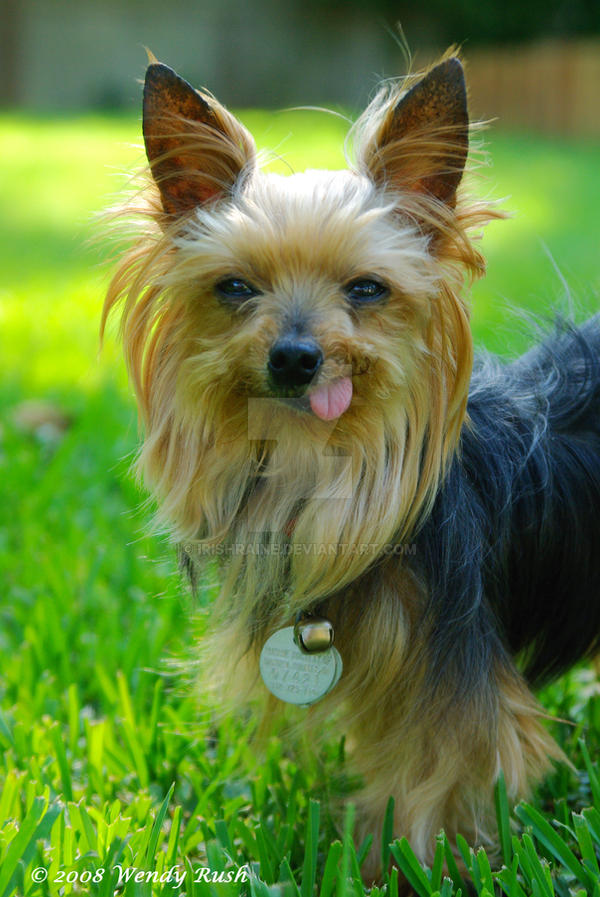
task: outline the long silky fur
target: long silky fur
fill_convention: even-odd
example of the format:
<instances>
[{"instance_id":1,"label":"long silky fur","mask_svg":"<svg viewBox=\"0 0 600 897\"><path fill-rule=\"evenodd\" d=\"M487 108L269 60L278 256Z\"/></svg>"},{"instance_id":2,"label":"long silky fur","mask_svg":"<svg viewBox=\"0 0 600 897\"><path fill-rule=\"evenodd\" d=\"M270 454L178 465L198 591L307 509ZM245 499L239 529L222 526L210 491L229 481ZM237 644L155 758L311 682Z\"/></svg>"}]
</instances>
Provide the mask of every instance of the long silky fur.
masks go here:
<instances>
[{"instance_id":1,"label":"long silky fur","mask_svg":"<svg viewBox=\"0 0 600 897\"><path fill-rule=\"evenodd\" d=\"M207 669L227 667L226 692L247 694L258 679L258 655L266 637L301 611L316 610L332 619L345 672L334 692L310 712L317 728L335 711L352 737L356 762L367 783L360 799L364 832L378 828L390 793L397 797L396 832L406 834L421 857L429 860L438 828L490 843L494 837L491 786L503 767L512 798L523 796L560 752L540 724L540 711L512 657L522 657L524 674L537 683L596 647L600 628L600 558L597 517L600 500L600 341L597 321L578 331L565 327L543 347L511 365L480 360L471 381L473 355L464 285L484 273L484 261L472 238L498 211L459 192L444 202L418 187L437 158L462 167L463 139L435 124L404 137L394 135L394 112L411 82L389 86L375 98L354 129L355 159L348 172L310 172L285 178L258 171L252 138L209 97L219 131L205 123L177 121L173 132L185 134L185 150L170 151L147 173L142 192L116 216L135 225L136 242L113 277L102 322L119 305L125 353L146 431L137 469L157 501L157 523L172 533L195 577L218 558L222 585L211 615ZM324 352L323 380L353 374L353 404L332 425L271 398L264 375L269 346L293 319L304 316ZM175 219L164 212L161 177L174 157L197 161L180 177L202 178L202 158L212 159L198 193L218 191L213 200ZM386 305L352 312L332 286L370 272L391 285ZM261 299L233 309L214 299L213 284L234 273L261 286Z\"/></svg>"}]
</instances>

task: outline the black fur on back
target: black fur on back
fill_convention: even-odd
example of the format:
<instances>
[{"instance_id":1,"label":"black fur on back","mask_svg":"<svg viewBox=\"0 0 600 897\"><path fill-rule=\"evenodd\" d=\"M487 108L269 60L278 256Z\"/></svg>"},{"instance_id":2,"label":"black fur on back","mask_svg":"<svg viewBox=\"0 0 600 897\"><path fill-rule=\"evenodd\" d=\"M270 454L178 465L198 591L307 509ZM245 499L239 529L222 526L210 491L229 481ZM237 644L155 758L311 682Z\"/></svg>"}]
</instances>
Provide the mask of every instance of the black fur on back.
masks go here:
<instances>
[{"instance_id":1,"label":"black fur on back","mask_svg":"<svg viewBox=\"0 0 600 897\"><path fill-rule=\"evenodd\" d=\"M430 669L435 680L452 677L457 689L469 691L491 671L491 659L513 654L531 685L539 686L600 647L600 319L599 315L578 328L560 321L551 337L509 365L485 356L476 362L468 405L469 422L464 426L460 448L436 500L433 512L418 535L414 564L419 577L425 580L430 596L429 618L432 629Z\"/></svg>"}]
</instances>

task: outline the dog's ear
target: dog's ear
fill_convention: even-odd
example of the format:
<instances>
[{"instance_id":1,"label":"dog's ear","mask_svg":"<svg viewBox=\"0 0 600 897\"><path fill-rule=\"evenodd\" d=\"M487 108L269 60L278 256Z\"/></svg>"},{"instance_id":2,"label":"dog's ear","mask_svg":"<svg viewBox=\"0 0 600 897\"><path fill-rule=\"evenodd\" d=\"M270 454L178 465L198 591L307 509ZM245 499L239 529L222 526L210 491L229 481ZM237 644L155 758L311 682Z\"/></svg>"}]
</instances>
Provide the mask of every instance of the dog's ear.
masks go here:
<instances>
[{"instance_id":1,"label":"dog's ear","mask_svg":"<svg viewBox=\"0 0 600 897\"><path fill-rule=\"evenodd\" d=\"M376 129L369 134L369 109L366 114L366 140L360 152L360 160L368 175L379 185L427 194L450 206L454 206L456 190L462 177L468 151L468 117L466 87L462 65L457 58L451 57L438 64L400 98L387 106L382 117L378 116Z\"/></svg>"},{"instance_id":2,"label":"dog's ear","mask_svg":"<svg viewBox=\"0 0 600 897\"><path fill-rule=\"evenodd\" d=\"M143 101L143 132L147 156L153 176L159 188L164 212L177 217L229 193L240 176L252 166L255 158L255 146L252 137L241 124L217 102L202 95L167 66L153 61L146 71Z\"/></svg>"}]
</instances>

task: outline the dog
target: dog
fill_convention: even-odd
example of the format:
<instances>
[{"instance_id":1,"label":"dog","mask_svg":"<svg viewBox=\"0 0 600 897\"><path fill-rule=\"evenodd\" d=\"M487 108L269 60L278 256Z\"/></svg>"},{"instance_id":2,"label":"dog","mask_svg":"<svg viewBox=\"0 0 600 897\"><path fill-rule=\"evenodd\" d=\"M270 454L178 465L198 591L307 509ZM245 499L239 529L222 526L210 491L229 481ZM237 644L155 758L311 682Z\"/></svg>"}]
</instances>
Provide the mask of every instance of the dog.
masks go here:
<instances>
[{"instance_id":1,"label":"dog","mask_svg":"<svg viewBox=\"0 0 600 897\"><path fill-rule=\"evenodd\" d=\"M260 171L252 135L222 105L152 58L146 71L143 101L143 132L149 167L144 187L122 212L136 234L109 287L102 321L118 306L125 353L146 433L137 464L193 579L217 563L221 589L212 611L211 664L230 674L229 686L251 686L264 696L267 719L287 702L312 707L302 714L319 722L335 714L364 785L357 799L360 833L380 837L388 798L395 799L394 834L406 836L420 860L431 863L438 831L488 845L496 841L492 791L502 769L511 800L525 797L562 753L545 728L533 690L597 650L600 628L600 324L596 318L579 327L564 322L512 364L473 355L467 296L469 282L485 273L476 239L483 225L500 214L495 205L468 197L463 182L471 131L464 74L460 59L450 52L424 74L384 85L353 128L354 161L345 171L309 171L286 176Z\"/></svg>"}]
</instances>

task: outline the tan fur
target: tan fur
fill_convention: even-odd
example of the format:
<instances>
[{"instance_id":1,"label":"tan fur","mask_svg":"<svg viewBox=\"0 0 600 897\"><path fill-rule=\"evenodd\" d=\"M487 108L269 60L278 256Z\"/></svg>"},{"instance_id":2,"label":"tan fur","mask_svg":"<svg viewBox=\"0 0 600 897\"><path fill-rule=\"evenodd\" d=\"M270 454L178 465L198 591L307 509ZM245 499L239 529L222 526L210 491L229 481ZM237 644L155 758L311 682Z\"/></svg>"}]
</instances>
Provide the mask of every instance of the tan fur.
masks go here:
<instances>
[{"instance_id":1,"label":"tan fur","mask_svg":"<svg viewBox=\"0 0 600 897\"><path fill-rule=\"evenodd\" d=\"M354 128L355 161L346 172L309 172L283 177L258 170L251 136L214 99L175 86L172 107L162 118L152 98L145 105L145 136L154 174L121 217L137 219L137 240L110 283L102 323L119 304L125 352L146 432L137 467L158 503L157 521L200 563L204 556L221 558L221 590L214 609L209 653L229 660L229 689L236 680L246 692L257 680L257 656L268 634L316 605L333 620L345 672L335 691L311 712L316 724L336 711L353 739L355 763L367 782L360 800L363 832L379 830L389 793L396 797L396 833L407 835L420 858L429 859L439 828L487 842L494 836L490 802L493 782L503 767L512 797L522 796L557 752L539 724L536 704L514 669L498 669L468 706L446 700L442 688L432 702L427 677L426 595L411 575L385 560L387 547L407 541L427 514L456 446L465 413L473 350L463 283L484 274L484 262L473 241L474 231L499 212L456 191L466 152L466 130L443 120L444 102L434 97L437 120L429 122L410 108L397 117L406 84L380 93ZM325 355L319 383L352 376L353 402L333 424L273 399L265 374L270 346L299 308ZM351 310L340 288L368 274L383 279L391 291L386 304ZM258 287L261 300L233 310L215 299L214 284L235 274ZM199 120L185 120L189 108Z\"/></svg>"}]
</instances>

